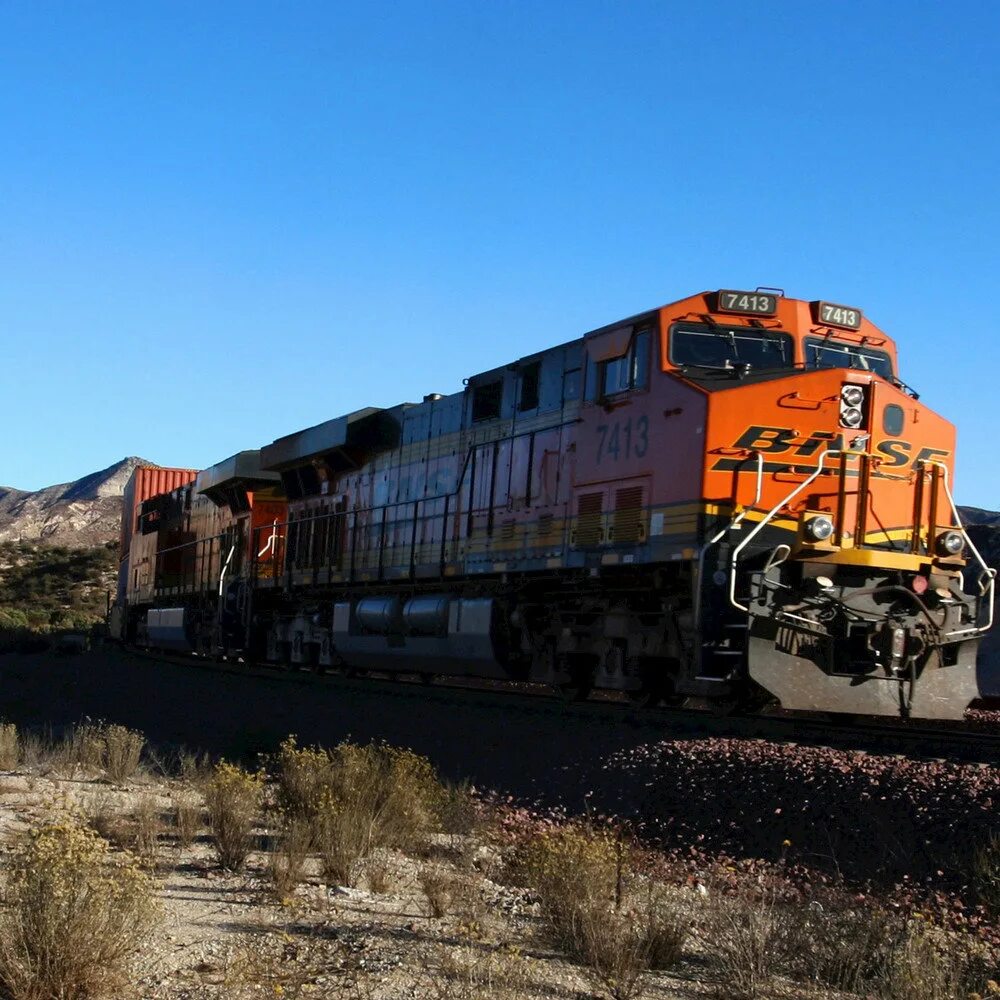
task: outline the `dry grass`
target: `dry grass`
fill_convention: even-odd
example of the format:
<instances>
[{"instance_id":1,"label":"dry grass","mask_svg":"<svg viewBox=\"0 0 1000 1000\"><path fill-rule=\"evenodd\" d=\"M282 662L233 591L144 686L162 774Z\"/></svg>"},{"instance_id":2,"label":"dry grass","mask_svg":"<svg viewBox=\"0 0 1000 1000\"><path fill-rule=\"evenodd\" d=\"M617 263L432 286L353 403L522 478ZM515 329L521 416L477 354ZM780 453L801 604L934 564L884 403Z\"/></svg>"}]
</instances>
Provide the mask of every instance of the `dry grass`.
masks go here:
<instances>
[{"instance_id":1,"label":"dry grass","mask_svg":"<svg viewBox=\"0 0 1000 1000\"><path fill-rule=\"evenodd\" d=\"M10 1000L89 1000L120 996L130 977L129 962L154 929L158 912L149 876L126 857L109 855L107 843L91 830L72 824L61 824L39 828L19 846L7 870L0 913L0 992Z\"/></svg>"},{"instance_id":2,"label":"dry grass","mask_svg":"<svg viewBox=\"0 0 1000 1000\"><path fill-rule=\"evenodd\" d=\"M262 775L247 772L235 765L223 762L216 766L206 785L206 800L213 843L221 866L232 871L242 871L253 843L253 833L261 803L263 788Z\"/></svg>"},{"instance_id":3,"label":"dry grass","mask_svg":"<svg viewBox=\"0 0 1000 1000\"><path fill-rule=\"evenodd\" d=\"M364 860L363 871L370 892L377 894L385 894L391 889L396 877L396 871L391 858L387 852L382 851L371 854Z\"/></svg>"},{"instance_id":4,"label":"dry grass","mask_svg":"<svg viewBox=\"0 0 1000 1000\"><path fill-rule=\"evenodd\" d=\"M232 1000L250 1000L267 997L289 1000L312 997L336 996L348 998L360 996L359 979L362 974L357 961L344 944L317 931L293 934L285 929L271 933L254 935L238 942L230 957L225 970L226 997ZM336 994L327 984L337 982Z\"/></svg>"},{"instance_id":5,"label":"dry grass","mask_svg":"<svg viewBox=\"0 0 1000 1000\"><path fill-rule=\"evenodd\" d=\"M381 744L370 744L363 747L344 742L328 754L327 784L319 786L318 800L310 805L315 843L326 878L351 886L360 873L360 864L380 846L412 851L436 824L436 810L440 797L441 787L429 762L416 754Z\"/></svg>"},{"instance_id":6,"label":"dry grass","mask_svg":"<svg viewBox=\"0 0 1000 1000\"><path fill-rule=\"evenodd\" d=\"M879 990L887 975L893 951L897 944L900 932L899 920L885 910L872 906L860 906L829 900L824 905L818 902L795 907L787 915L792 928L791 957L788 974L798 980L813 982L841 991L865 995Z\"/></svg>"},{"instance_id":7,"label":"dry grass","mask_svg":"<svg viewBox=\"0 0 1000 1000\"><path fill-rule=\"evenodd\" d=\"M90 798L87 809L87 823L101 837L116 847L127 848L134 841L130 822L121 806L119 796L109 791L102 791Z\"/></svg>"},{"instance_id":8,"label":"dry grass","mask_svg":"<svg viewBox=\"0 0 1000 1000\"><path fill-rule=\"evenodd\" d=\"M198 835L203 825L203 811L198 796L192 791L182 791L175 798L173 805L173 824L176 835L178 847L184 849L190 847Z\"/></svg>"},{"instance_id":9,"label":"dry grass","mask_svg":"<svg viewBox=\"0 0 1000 1000\"><path fill-rule=\"evenodd\" d=\"M531 988L531 962L522 955L518 949L509 947L492 947L477 941L467 941L457 946L449 947L442 945L428 949L421 959L423 972L414 985L414 996L431 1000L517 1000L537 995Z\"/></svg>"},{"instance_id":10,"label":"dry grass","mask_svg":"<svg viewBox=\"0 0 1000 1000\"><path fill-rule=\"evenodd\" d=\"M430 864L422 866L418 874L418 881L423 892L430 915L436 919L444 918L450 911L456 895L456 875L443 865Z\"/></svg>"},{"instance_id":11,"label":"dry grass","mask_svg":"<svg viewBox=\"0 0 1000 1000\"><path fill-rule=\"evenodd\" d=\"M796 937L796 924L788 908L778 901L773 891L766 889L754 895L737 896L733 898L714 896L706 908L703 921L704 944L712 962L719 972L721 981L717 993L728 1000L751 1000L761 995L778 972L787 968L795 953Z\"/></svg>"},{"instance_id":12,"label":"dry grass","mask_svg":"<svg viewBox=\"0 0 1000 1000\"><path fill-rule=\"evenodd\" d=\"M145 862L152 863L156 860L160 836L163 828L158 801L155 796L149 793L143 793L137 800L133 815L134 829L133 849Z\"/></svg>"},{"instance_id":13,"label":"dry grass","mask_svg":"<svg viewBox=\"0 0 1000 1000\"><path fill-rule=\"evenodd\" d=\"M546 917L549 939L583 964L585 973L595 987L614 1000L633 1000L643 993L651 970L671 967L680 961L691 923L689 908L663 886L638 881L630 869L628 847L615 831L593 829L581 824L571 824L546 831L520 846L513 862L520 879L536 891Z\"/></svg>"},{"instance_id":14,"label":"dry grass","mask_svg":"<svg viewBox=\"0 0 1000 1000\"><path fill-rule=\"evenodd\" d=\"M20 738L17 726L12 723L0 723L0 770L11 771L17 767L21 758L21 749Z\"/></svg>"},{"instance_id":15,"label":"dry grass","mask_svg":"<svg viewBox=\"0 0 1000 1000\"><path fill-rule=\"evenodd\" d=\"M272 888L279 900L289 897L305 878L305 868L312 845L312 829L310 824L300 817L293 817L285 822L273 838L267 861L267 869Z\"/></svg>"},{"instance_id":16,"label":"dry grass","mask_svg":"<svg viewBox=\"0 0 1000 1000\"><path fill-rule=\"evenodd\" d=\"M109 724L100 727L99 736L103 742L101 761L105 775L113 783L122 784L136 775L139 770L146 738L140 733L120 725Z\"/></svg>"},{"instance_id":17,"label":"dry grass","mask_svg":"<svg viewBox=\"0 0 1000 1000\"><path fill-rule=\"evenodd\" d=\"M973 852L972 880L980 901L995 914L1000 915L1000 833L994 833Z\"/></svg>"}]
</instances>

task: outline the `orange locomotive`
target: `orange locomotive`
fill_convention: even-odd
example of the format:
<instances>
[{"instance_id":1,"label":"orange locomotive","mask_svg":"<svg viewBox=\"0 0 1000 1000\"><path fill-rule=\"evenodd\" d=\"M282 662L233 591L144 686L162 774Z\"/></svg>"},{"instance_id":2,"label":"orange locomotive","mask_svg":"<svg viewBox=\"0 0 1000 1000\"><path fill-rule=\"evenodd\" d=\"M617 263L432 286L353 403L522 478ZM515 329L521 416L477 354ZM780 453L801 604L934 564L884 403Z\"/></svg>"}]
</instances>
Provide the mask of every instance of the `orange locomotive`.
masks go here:
<instances>
[{"instance_id":1,"label":"orange locomotive","mask_svg":"<svg viewBox=\"0 0 1000 1000\"><path fill-rule=\"evenodd\" d=\"M256 452L218 488L218 473L200 474L214 489L194 487L194 505L210 503L229 512L232 547L248 555L223 573L222 562L183 588L155 576L151 593L129 588L122 601L122 636L155 646L147 621L168 618L172 645L287 664L527 679L553 684L582 697L595 687L629 691L644 699L746 708L776 703L795 710L958 718L976 694L975 659L979 638L992 622L993 578L961 527L950 493L954 427L924 406L899 377L895 344L852 307L789 299L772 289L697 294L469 379L463 392L386 409L368 408L280 439ZM247 499L264 484L267 516L248 517Z\"/></svg>"}]
</instances>

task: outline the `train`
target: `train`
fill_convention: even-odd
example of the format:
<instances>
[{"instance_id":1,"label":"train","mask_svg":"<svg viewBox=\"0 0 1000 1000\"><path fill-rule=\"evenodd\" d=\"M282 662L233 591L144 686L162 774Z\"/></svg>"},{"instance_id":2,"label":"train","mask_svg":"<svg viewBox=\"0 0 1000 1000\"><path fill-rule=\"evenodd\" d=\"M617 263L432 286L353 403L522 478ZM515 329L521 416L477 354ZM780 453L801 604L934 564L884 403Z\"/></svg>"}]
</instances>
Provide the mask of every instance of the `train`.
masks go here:
<instances>
[{"instance_id":1,"label":"train","mask_svg":"<svg viewBox=\"0 0 1000 1000\"><path fill-rule=\"evenodd\" d=\"M610 324L464 380L461 390L391 407L366 407L239 453L207 469L137 469L126 491L118 588L110 616L111 633L125 644L301 670L398 673L543 685L575 700L606 689L644 705L680 705L723 712L783 711L958 720L976 697L976 650L993 619L994 576L967 535L952 498L956 430L901 379L896 343L855 307L760 288L708 290Z\"/></svg>"}]
</instances>

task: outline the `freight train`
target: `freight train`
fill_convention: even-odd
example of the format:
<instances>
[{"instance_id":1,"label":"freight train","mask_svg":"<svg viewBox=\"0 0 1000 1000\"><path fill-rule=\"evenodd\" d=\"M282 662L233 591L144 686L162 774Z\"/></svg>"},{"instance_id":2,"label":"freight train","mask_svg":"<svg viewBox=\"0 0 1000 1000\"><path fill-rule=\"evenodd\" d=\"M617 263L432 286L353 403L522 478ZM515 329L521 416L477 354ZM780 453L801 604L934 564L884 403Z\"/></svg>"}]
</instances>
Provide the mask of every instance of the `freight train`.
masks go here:
<instances>
[{"instance_id":1,"label":"freight train","mask_svg":"<svg viewBox=\"0 0 1000 1000\"><path fill-rule=\"evenodd\" d=\"M895 343L853 306L788 298L778 289L720 290L693 295L466 379L462 391L386 408L365 407L200 470L138 469L126 493L120 580L110 625L127 644L313 670L384 671L539 682L581 699L597 688L628 692L635 700L743 711L778 705L786 710L957 719L976 696L976 646L992 623L994 579L962 527L950 490L956 433L901 380Z\"/></svg>"}]
</instances>

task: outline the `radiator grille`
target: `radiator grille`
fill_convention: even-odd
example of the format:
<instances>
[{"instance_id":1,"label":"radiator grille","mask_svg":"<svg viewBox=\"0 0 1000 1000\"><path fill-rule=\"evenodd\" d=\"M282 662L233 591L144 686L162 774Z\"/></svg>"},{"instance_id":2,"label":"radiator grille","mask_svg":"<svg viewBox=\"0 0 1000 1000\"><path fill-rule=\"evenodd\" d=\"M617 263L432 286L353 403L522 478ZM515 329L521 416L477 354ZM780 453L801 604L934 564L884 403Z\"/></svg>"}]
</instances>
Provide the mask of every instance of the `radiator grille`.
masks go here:
<instances>
[{"instance_id":1,"label":"radiator grille","mask_svg":"<svg viewBox=\"0 0 1000 1000\"><path fill-rule=\"evenodd\" d=\"M539 539L547 539L552 534L554 523L554 516L551 512L540 514L537 520L536 527L536 532Z\"/></svg>"},{"instance_id":2,"label":"radiator grille","mask_svg":"<svg viewBox=\"0 0 1000 1000\"><path fill-rule=\"evenodd\" d=\"M602 539L603 494L598 492L594 493L583 494L578 497L576 544L580 546L598 545Z\"/></svg>"},{"instance_id":3,"label":"radiator grille","mask_svg":"<svg viewBox=\"0 0 1000 1000\"><path fill-rule=\"evenodd\" d=\"M643 521L643 492L642 487L629 487L616 490L613 523L613 540L617 543L636 543L644 538Z\"/></svg>"},{"instance_id":4,"label":"radiator grille","mask_svg":"<svg viewBox=\"0 0 1000 1000\"><path fill-rule=\"evenodd\" d=\"M516 530L516 521L512 519L501 521L500 530L500 539L503 541L509 541L514 539Z\"/></svg>"}]
</instances>

